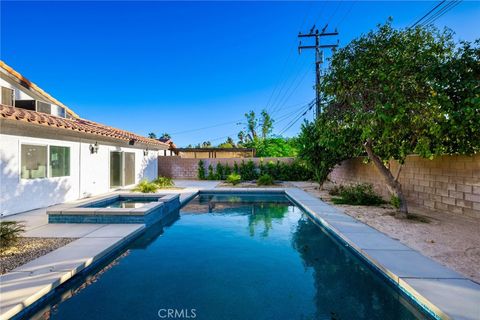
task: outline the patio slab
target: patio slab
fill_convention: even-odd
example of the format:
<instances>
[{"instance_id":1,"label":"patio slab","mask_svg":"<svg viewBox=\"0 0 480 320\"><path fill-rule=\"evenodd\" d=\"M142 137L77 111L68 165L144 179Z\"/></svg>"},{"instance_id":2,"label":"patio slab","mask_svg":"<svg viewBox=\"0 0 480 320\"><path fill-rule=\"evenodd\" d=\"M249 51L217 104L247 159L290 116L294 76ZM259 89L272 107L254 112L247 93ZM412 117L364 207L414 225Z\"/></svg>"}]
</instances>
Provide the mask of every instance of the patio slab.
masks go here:
<instances>
[{"instance_id":1,"label":"patio slab","mask_svg":"<svg viewBox=\"0 0 480 320\"><path fill-rule=\"evenodd\" d=\"M403 281L421 295L428 297L431 302L438 306L442 306L442 311L443 311L455 319L467 320L480 319L480 294L479 285L470 280L464 279L403 279ZM452 297L461 297L461 303L456 299L452 299Z\"/></svg>"},{"instance_id":2,"label":"patio slab","mask_svg":"<svg viewBox=\"0 0 480 320\"><path fill-rule=\"evenodd\" d=\"M105 226L105 224L66 224L62 225L56 224L47 224L25 232L23 236L27 237L58 238L79 238L83 237L96 230Z\"/></svg>"},{"instance_id":3,"label":"patio slab","mask_svg":"<svg viewBox=\"0 0 480 320\"><path fill-rule=\"evenodd\" d=\"M352 241L359 248L364 250L368 249L377 250L412 250L403 244L399 241L391 238L383 234L375 233L350 233L346 235L350 241Z\"/></svg>"},{"instance_id":4,"label":"patio slab","mask_svg":"<svg viewBox=\"0 0 480 320\"><path fill-rule=\"evenodd\" d=\"M465 278L456 272L441 265L413 250L376 250L366 249L365 252L372 258L399 277L403 278L407 277L412 278L419 278L438 279L442 278L447 279L463 279Z\"/></svg>"}]
</instances>

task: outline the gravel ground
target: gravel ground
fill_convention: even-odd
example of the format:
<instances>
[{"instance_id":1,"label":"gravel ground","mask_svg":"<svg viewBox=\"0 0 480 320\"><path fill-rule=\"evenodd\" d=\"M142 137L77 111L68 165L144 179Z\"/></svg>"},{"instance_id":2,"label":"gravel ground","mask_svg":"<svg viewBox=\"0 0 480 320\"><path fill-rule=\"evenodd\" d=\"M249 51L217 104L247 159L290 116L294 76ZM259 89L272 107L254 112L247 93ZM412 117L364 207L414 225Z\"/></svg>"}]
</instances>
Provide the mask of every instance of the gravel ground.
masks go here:
<instances>
[{"instance_id":1,"label":"gravel ground","mask_svg":"<svg viewBox=\"0 0 480 320\"><path fill-rule=\"evenodd\" d=\"M347 214L369 225L429 257L475 281L480 283L480 220L458 215L441 213L420 208L409 208L410 212L414 214L417 219L398 219L393 216L395 209L389 205L378 207L366 206L334 205L331 201L331 197L328 193L329 186L327 185L324 190L318 190L318 184L302 182L295 185L330 204L340 208Z\"/></svg>"},{"instance_id":2,"label":"gravel ground","mask_svg":"<svg viewBox=\"0 0 480 320\"><path fill-rule=\"evenodd\" d=\"M0 274L6 273L28 262L46 254L67 244L76 239L74 238L25 238L19 238L18 242L13 246L0 251Z\"/></svg>"}]
</instances>

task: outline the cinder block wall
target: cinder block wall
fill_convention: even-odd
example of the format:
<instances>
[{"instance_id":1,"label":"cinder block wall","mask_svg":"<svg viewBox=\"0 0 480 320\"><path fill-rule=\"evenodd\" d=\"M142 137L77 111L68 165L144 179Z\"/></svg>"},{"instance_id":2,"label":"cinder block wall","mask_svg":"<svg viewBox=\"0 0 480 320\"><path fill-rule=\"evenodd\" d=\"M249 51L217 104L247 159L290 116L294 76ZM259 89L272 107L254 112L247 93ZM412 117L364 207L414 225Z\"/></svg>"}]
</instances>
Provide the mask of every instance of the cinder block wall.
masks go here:
<instances>
[{"instance_id":1,"label":"cinder block wall","mask_svg":"<svg viewBox=\"0 0 480 320\"><path fill-rule=\"evenodd\" d=\"M257 166L262 160L265 164L271 161L275 163L278 161L285 163L290 163L294 161L294 158L217 158L201 159L181 158L177 156L170 157L159 157L158 162L158 175L179 179L197 179L198 171L198 166L199 160L204 161L206 170L211 163L215 170L217 163L220 163L224 165L227 164L232 168L235 162L240 165L242 161L248 162L246 161L252 160Z\"/></svg>"},{"instance_id":2,"label":"cinder block wall","mask_svg":"<svg viewBox=\"0 0 480 320\"><path fill-rule=\"evenodd\" d=\"M408 156L400 174L399 180L406 195L409 204L448 213L461 214L480 219L480 155L473 156L443 156L430 160L415 156ZM364 182L373 184L374 188L388 200L390 196L384 180L372 163L364 164L364 158L356 158L345 161L334 169L329 178L337 184L347 184ZM396 173L398 169L397 161L391 161L392 172Z\"/></svg>"}]
</instances>

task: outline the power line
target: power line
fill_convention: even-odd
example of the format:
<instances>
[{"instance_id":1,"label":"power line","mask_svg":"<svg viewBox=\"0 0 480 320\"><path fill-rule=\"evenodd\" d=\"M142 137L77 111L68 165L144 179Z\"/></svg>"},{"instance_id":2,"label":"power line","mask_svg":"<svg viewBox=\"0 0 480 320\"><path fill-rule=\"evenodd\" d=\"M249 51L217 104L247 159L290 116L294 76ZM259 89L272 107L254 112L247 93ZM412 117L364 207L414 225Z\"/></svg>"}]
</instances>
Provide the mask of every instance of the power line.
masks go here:
<instances>
[{"instance_id":1,"label":"power line","mask_svg":"<svg viewBox=\"0 0 480 320\"><path fill-rule=\"evenodd\" d=\"M276 112L278 112L283 109L284 105L286 104L293 94L299 87L302 84L310 70L308 69L306 69L306 70L302 76L299 80L294 88L290 92L287 97L285 94L283 101L282 98L279 103L278 108L272 112L272 114Z\"/></svg>"},{"instance_id":2,"label":"power line","mask_svg":"<svg viewBox=\"0 0 480 320\"><path fill-rule=\"evenodd\" d=\"M352 1L350 6L347 10L346 12L337 24L336 25L338 29L342 24L346 18L350 13L355 4L356 4L357 0L353 0L355 1Z\"/></svg>"},{"instance_id":3,"label":"power line","mask_svg":"<svg viewBox=\"0 0 480 320\"><path fill-rule=\"evenodd\" d=\"M283 75L286 69L286 67L293 53L293 47L292 47L283 65L282 70L274 88L265 106L265 109L268 111L274 105L270 106L270 102L274 95L281 81ZM311 7L313 3L312 1L309 5L300 25L302 29L305 24L310 12L310 7ZM294 64L296 65L297 61L299 60L297 56L297 58ZM283 88L284 87L284 83L283 82L282 87ZM280 90L278 94L280 94L281 90Z\"/></svg>"},{"instance_id":4,"label":"power line","mask_svg":"<svg viewBox=\"0 0 480 320\"><path fill-rule=\"evenodd\" d=\"M420 23L422 22L422 20L429 16L433 12L444 3L447 1L445 0L443 0L441 1L429 11L414 23L410 26L410 28L414 28L416 26Z\"/></svg>"},{"instance_id":5,"label":"power line","mask_svg":"<svg viewBox=\"0 0 480 320\"><path fill-rule=\"evenodd\" d=\"M422 23L422 26L426 26L432 24L438 19L451 10L461 3L462 0L457 0L455 1L449 2L448 4L444 6L441 10L437 11L434 15L430 16L429 18Z\"/></svg>"},{"instance_id":6,"label":"power line","mask_svg":"<svg viewBox=\"0 0 480 320\"><path fill-rule=\"evenodd\" d=\"M281 135L282 134L292 127L295 123L306 115L315 105L315 100L313 100L308 104L306 109L302 109L300 113L296 116L283 128L279 134Z\"/></svg>"}]
</instances>

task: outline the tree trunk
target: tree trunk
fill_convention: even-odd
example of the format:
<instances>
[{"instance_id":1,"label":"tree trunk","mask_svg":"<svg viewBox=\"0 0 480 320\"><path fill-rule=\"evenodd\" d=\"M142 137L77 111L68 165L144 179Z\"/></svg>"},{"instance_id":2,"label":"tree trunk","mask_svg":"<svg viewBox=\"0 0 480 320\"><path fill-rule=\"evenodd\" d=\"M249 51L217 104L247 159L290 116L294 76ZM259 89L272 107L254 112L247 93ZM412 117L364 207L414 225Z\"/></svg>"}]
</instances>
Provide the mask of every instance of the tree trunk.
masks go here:
<instances>
[{"instance_id":1,"label":"tree trunk","mask_svg":"<svg viewBox=\"0 0 480 320\"><path fill-rule=\"evenodd\" d=\"M400 204L399 211L396 216L400 218L404 218L408 217L408 211L406 199L403 193L401 185L398 181L392 174L390 170L386 168L382 161L373 151L372 144L369 138L364 144L365 149L371 161L372 161L383 177L385 181L390 192L399 198Z\"/></svg>"}]
</instances>

